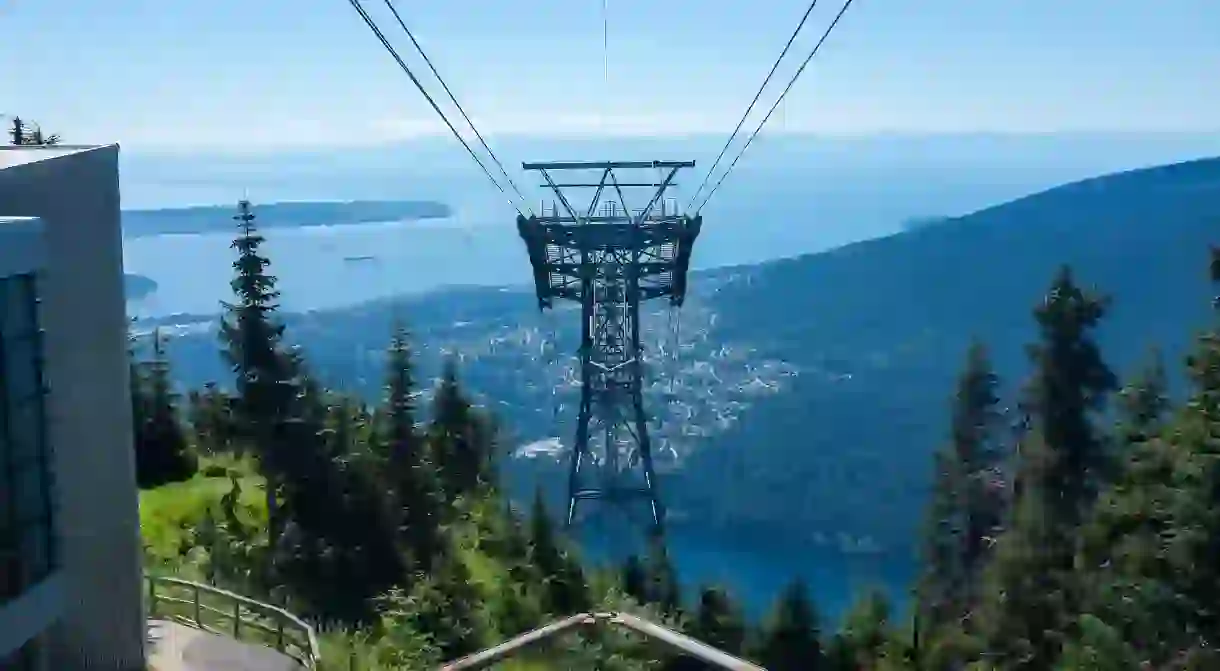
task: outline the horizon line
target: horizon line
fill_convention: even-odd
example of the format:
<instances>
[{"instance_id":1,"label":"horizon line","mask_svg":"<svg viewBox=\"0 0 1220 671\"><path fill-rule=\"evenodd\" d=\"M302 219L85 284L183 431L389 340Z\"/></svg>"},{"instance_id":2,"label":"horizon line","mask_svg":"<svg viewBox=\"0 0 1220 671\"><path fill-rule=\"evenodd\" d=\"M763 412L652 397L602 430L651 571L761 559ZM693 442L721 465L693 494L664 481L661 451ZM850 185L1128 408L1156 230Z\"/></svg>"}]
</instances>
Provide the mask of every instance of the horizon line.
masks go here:
<instances>
[{"instance_id":1,"label":"horizon line","mask_svg":"<svg viewBox=\"0 0 1220 671\"><path fill-rule=\"evenodd\" d=\"M1005 129L947 130L882 129L870 131L831 132L809 130L780 130L760 133L755 142L779 138L820 139L832 141L857 141L881 139L972 138L1135 137L1155 137L1220 136L1220 127L1213 129L1080 129L1014 130ZM312 153L351 150L367 150L436 143L457 143L451 134L443 133L422 133L409 137L380 139L346 144L328 144L305 142L297 144L279 143L237 145L142 145L138 142L118 142L128 153L149 156L187 156ZM708 131L661 133L606 132L602 133L550 133L530 131L483 133L489 141L514 142L535 141L558 142L590 142L619 140L648 141L695 141L715 138L724 141L729 134Z\"/></svg>"}]
</instances>

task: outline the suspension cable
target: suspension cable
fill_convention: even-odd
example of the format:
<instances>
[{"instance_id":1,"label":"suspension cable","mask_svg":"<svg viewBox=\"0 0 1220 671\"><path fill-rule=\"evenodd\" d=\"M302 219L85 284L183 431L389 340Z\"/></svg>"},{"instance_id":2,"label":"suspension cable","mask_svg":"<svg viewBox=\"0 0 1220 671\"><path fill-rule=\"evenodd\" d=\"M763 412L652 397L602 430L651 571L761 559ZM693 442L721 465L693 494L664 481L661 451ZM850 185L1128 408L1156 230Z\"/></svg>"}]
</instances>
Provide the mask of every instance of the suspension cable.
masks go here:
<instances>
[{"instance_id":1,"label":"suspension cable","mask_svg":"<svg viewBox=\"0 0 1220 671\"><path fill-rule=\"evenodd\" d=\"M604 84L609 91L609 62L608 39L608 0L602 0L603 40L603 56Z\"/></svg>"},{"instance_id":2,"label":"suspension cable","mask_svg":"<svg viewBox=\"0 0 1220 671\"><path fill-rule=\"evenodd\" d=\"M366 24L403 71L411 80L434 110L441 118L453 135L462 145L497 189L506 197L508 204L522 216L525 216L521 208L516 205L501 184L494 177L486 166L452 124L419 80L406 64L358 0L348 0L350 5L358 12Z\"/></svg>"},{"instance_id":3,"label":"suspension cable","mask_svg":"<svg viewBox=\"0 0 1220 671\"><path fill-rule=\"evenodd\" d=\"M439 73L411 31L406 25L400 14L391 0L383 0L402 29L406 34L414 47L423 59L449 98L473 132L483 147L505 177L508 183L529 211L533 214L526 198L511 177L503 164L493 151Z\"/></svg>"},{"instance_id":4,"label":"suspension cable","mask_svg":"<svg viewBox=\"0 0 1220 671\"><path fill-rule=\"evenodd\" d=\"M774 75L782 60L788 52L817 4L817 0L812 0L789 39L777 58L748 106L708 171L703 181L691 196L691 201L687 204L687 209L693 204L710 180L732 142L740 131L747 119L749 114L755 107L767 85Z\"/></svg>"},{"instance_id":5,"label":"suspension cable","mask_svg":"<svg viewBox=\"0 0 1220 671\"><path fill-rule=\"evenodd\" d=\"M695 210L696 216L700 212L732 171L739 160L759 133L805 69L814 57L854 0L847 0L827 29L809 54L794 74L775 102L742 147L727 169Z\"/></svg>"}]
</instances>

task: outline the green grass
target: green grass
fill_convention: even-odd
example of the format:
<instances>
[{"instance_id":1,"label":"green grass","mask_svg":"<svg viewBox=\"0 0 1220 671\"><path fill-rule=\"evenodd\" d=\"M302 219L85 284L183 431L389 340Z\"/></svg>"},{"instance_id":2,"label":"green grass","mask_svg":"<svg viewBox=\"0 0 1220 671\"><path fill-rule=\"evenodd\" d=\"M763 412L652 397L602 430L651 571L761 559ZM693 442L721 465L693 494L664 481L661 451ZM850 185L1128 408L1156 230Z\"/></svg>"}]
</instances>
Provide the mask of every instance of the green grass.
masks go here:
<instances>
[{"instance_id":1,"label":"green grass","mask_svg":"<svg viewBox=\"0 0 1220 671\"><path fill-rule=\"evenodd\" d=\"M157 563L173 563L179 556L180 549L189 541L192 530L204 520L209 510L218 512L221 499L232 488L228 475L206 476L202 474L208 466L220 466L236 474L243 493L240 500L243 516L261 527L266 518L266 509L262 478L256 475L248 462L229 460L203 460L199 473L189 480L140 491L139 497L141 533L148 558Z\"/></svg>"}]
</instances>

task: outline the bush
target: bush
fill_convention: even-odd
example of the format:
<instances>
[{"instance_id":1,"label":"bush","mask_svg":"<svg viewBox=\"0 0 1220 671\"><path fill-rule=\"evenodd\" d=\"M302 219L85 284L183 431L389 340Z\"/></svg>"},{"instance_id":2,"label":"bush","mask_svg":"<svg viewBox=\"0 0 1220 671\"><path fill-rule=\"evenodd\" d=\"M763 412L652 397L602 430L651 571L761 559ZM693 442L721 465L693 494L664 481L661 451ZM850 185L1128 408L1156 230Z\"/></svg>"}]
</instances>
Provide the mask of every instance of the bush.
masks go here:
<instances>
[{"instance_id":1,"label":"bush","mask_svg":"<svg viewBox=\"0 0 1220 671\"><path fill-rule=\"evenodd\" d=\"M200 471L203 476L208 478L221 477L228 478L230 471L226 465L212 463L205 466Z\"/></svg>"}]
</instances>

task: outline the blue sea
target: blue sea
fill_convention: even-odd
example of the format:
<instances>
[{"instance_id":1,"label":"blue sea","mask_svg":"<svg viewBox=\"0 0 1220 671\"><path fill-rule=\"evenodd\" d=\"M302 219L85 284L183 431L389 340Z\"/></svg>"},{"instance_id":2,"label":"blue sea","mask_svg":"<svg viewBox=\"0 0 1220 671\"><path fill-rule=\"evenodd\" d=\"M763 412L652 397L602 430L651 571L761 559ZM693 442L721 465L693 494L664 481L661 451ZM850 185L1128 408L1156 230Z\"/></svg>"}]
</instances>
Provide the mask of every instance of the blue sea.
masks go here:
<instances>
[{"instance_id":1,"label":"blue sea","mask_svg":"<svg viewBox=\"0 0 1220 671\"><path fill-rule=\"evenodd\" d=\"M248 196L257 203L290 200L432 199L444 201L457 211L452 219L267 231L267 247L286 310L299 311L337 307L371 299L450 285L500 285L529 283L528 263L513 223L515 213L471 168L449 160L422 167L405 157L392 154L237 157L124 157L122 179L125 208L142 208L224 203ZM696 268L748 263L820 250L901 230L908 220L962 214L1074 179L1207 153L1196 139L1133 140L1127 145L1082 140L1047 145L1045 140L958 139L947 144L928 139L894 146L876 142L805 153L778 142L757 149L754 163L739 170L705 211L705 228L694 259ZM913 568L910 561L850 557L821 546L749 546L681 531L668 536L670 552L686 585L717 583L728 585L757 617L786 582L799 575L811 588L822 612L833 619L865 586L881 587L903 603ZM181 313L214 313L227 294L233 256L229 234L167 235L125 241L125 271L149 276L159 284L156 293L128 307L132 316L155 317ZM621 550L587 543L589 555L606 558ZM1209 147L1220 152L1214 137Z\"/></svg>"}]
</instances>

